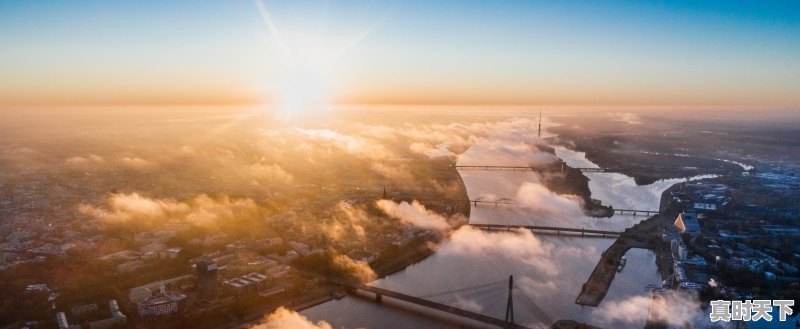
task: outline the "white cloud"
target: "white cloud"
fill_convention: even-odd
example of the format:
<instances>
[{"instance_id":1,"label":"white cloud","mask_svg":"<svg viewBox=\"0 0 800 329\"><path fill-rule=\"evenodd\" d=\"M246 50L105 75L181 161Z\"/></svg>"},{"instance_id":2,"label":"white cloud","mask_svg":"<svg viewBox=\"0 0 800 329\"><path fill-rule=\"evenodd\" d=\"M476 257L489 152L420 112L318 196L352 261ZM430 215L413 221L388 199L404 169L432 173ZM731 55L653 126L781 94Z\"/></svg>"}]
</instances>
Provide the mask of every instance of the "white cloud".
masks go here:
<instances>
[{"instance_id":1,"label":"white cloud","mask_svg":"<svg viewBox=\"0 0 800 329\"><path fill-rule=\"evenodd\" d=\"M619 301L607 301L603 303L599 307L592 310L592 318L604 326L609 327L641 323L650 317L661 320L672 326L681 327L688 323L699 323L708 322L708 318L701 312L696 296L690 293L672 290L659 295L654 298L649 295L638 295Z\"/></svg>"},{"instance_id":2,"label":"white cloud","mask_svg":"<svg viewBox=\"0 0 800 329\"><path fill-rule=\"evenodd\" d=\"M154 165L153 163L147 160L137 157L124 157L120 159L120 163L125 166L130 168L139 170L152 168Z\"/></svg>"},{"instance_id":3,"label":"white cloud","mask_svg":"<svg viewBox=\"0 0 800 329\"><path fill-rule=\"evenodd\" d=\"M105 159L102 157L93 154L86 156L74 156L69 158L65 160L68 164L75 165L101 164L105 163Z\"/></svg>"},{"instance_id":4,"label":"white cloud","mask_svg":"<svg viewBox=\"0 0 800 329\"><path fill-rule=\"evenodd\" d=\"M630 124L642 124L642 122L641 118L637 115L633 113L623 112L615 112L613 113L609 113L608 115L612 120L620 122L624 122Z\"/></svg>"},{"instance_id":5,"label":"white cloud","mask_svg":"<svg viewBox=\"0 0 800 329\"><path fill-rule=\"evenodd\" d=\"M92 217L106 223L152 222L157 223L172 220L181 220L193 224L203 226L215 225L219 220L229 220L245 214L251 214L257 211L258 207L252 199L232 199L225 195L215 198L202 194L184 202L180 202L172 199L155 199L146 197L136 193L120 193L108 195L106 207L97 207L89 205L79 205L79 212L87 216Z\"/></svg>"},{"instance_id":6,"label":"white cloud","mask_svg":"<svg viewBox=\"0 0 800 329\"><path fill-rule=\"evenodd\" d=\"M283 169L283 168L276 164L269 165L260 163L257 163L250 166L249 168L252 175L258 179L273 183L282 183L286 184L290 183L294 181L294 176Z\"/></svg>"},{"instance_id":7,"label":"white cloud","mask_svg":"<svg viewBox=\"0 0 800 329\"><path fill-rule=\"evenodd\" d=\"M574 195L561 195L551 191L539 183L525 182L520 186L516 197L521 206L527 207L533 209L533 211L542 212L564 218L574 218L583 216L582 205L582 199Z\"/></svg>"},{"instance_id":8,"label":"white cloud","mask_svg":"<svg viewBox=\"0 0 800 329\"><path fill-rule=\"evenodd\" d=\"M333 329L329 323L322 321L315 323L299 313L281 307L268 316L266 318L263 323L252 327L254 329Z\"/></svg>"},{"instance_id":9,"label":"white cloud","mask_svg":"<svg viewBox=\"0 0 800 329\"><path fill-rule=\"evenodd\" d=\"M375 204L388 215L399 220L404 223L412 225L421 228L444 233L450 231L452 227L447 218L427 209L416 200L411 203L405 202L398 203L388 200L379 200Z\"/></svg>"}]
</instances>

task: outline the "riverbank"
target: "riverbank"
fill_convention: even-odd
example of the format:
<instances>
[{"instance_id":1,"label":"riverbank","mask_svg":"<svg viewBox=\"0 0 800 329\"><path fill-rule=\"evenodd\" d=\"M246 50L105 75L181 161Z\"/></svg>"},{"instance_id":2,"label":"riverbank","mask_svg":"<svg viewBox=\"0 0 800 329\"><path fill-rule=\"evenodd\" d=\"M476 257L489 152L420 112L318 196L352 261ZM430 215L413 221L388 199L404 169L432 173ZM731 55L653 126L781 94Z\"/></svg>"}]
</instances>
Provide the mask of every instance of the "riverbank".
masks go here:
<instances>
[{"instance_id":1,"label":"riverbank","mask_svg":"<svg viewBox=\"0 0 800 329\"><path fill-rule=\"evenodd\" d=\"M632 248L641 248L653 251L656 255L656 264L662 280L666 280L672 273L672 265L673 261L670 244L661 238L663 231L672 224L672 220L677 216L677 210L671 207L671 194L681 183L676 183L662 192L659 208L661 213L642 221L627 229L604 253L589 278L583 286L579 295L576 299L577 304L596 307L602 302L617 272L617 268L621 266L623 256Z\"/></svg>"},{"instance_id":2,"label":"riverbank","mask_svg":"<svg viewBox=\"0 0 800 329\"><path fill-rule=\"evenodd\" d=\"M394 250L387 250L383 252L379 258L370 264L379 279L401 271L409 266L422 261L428 257L434 254L435 250L431 246L440 242L438 239L417 237L408 242L407 244ZM450 196L446 203L450 206L446 211L446 216L461 216L464 220L458 224L458 226L469 223L471 208L464 181L460 174L454 167L448 166L444 175L455 175L451 178L457 182L455 190Z\"/></svg>"}]
</instances>

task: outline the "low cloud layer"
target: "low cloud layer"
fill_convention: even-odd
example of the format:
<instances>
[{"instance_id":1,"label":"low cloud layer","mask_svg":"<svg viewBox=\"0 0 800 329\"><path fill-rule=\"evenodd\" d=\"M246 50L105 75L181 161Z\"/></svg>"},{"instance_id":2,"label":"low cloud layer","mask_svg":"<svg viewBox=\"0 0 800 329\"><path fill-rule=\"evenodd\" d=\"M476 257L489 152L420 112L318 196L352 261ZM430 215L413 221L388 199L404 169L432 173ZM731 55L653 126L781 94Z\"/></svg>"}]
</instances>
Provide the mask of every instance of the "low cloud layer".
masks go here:
<instances>
[{"instance_id":1,"label":"low cloud layer","mask_svg":"<svg viewBox=\"0 0 800 329\"><path fill-rule=\"evenodd\" d=\"M294 176L285 170L277 164L268 164L256 163L249 167L251 174L259 181L263 181L271 183L282 183L286 184L294 182Z\"/></svg>"},{"instance_id":2,"label":"low cloud layer","mask_svg":"<svg viewBox=\"0 0 800 329\"><path fill-rule=\"evenodd\" d=\"M79 205L79 212L107 224L123 224L131 222L163 222L171 220L181 220L195 225L204 226L214 225L217 221L233 219L235 216L255 212L259 209L252 199L232 199L225 195L215 198L203 194L184 202L180 202L173 199L159 199L149 198L136 193L120 193L108 195L106 207L98 207L90 205Z\"/></svg>"},{"instance_id":3,"label":"low cloud layer","mask_svg":"<svg viewBox=\"0 0 800 329\"><path fill-rule=\"evenodd\" d=\"M73 165L79 165L102 164L106 162L103 157L96 155L92 154L85 156L74 156L69 158L65 160L68 164Z\"/></svg>"},{"instance_id":4,"label":"low cloud layer","mask_svg":"<svg viewBox=\"0 0 800 329\"><path fill-rule=\"evenodd\" d=\"M416 200L411 203L405 202L398 203L388 200L379 200L375 204L388 215L399 220L404 223L420 228L444 233L449 232L452 228L450 220L434 212L427 209ZM454 218L453 220L458 220Z\"/></svg>"},{"instance_id":5,"label":"low cloud layer","mask_svg":"<svg viewBox=\"0 0 800 329\"><path fill-rule=\"evenodd\" d=\"M608 115L611 119L615 121L622 122L630 124L642 124L642 122L641 118L637 115L633 113L623 112L615 112L613 113L609 113Z\"/></svg>"},{"instance_id":6,"label":"low cloud layer","mask_svg":"<svg viewBox=\"0 0 800 329\"><path fill-rule=\"evenodd\" d=\"M583 201L580 197L573 195L563 195L552 192L544 186L538 183L526 182L519 187L516 197L521 206L532 209L532 211L541 212L563 218L574 218L583 216L582 205Z\"/></svg>"},{"instance_id":7,"label":"low cloud layer","mask_svg":"<svg viewBox=\"0 0 800 329\"><path fill-rule=\"evenodd\" d=\"M250 327L254 329L333 329L333 327L328 323L324 321L320 321L315 323L299 313L281 307L268 316L266 318L263 323Z\"/></svg>"},{"instance_id":8,"label":"low cloud layer","mask_svg":"<svg viewBox=\"0 0 800 329\"><path fill-rule=\"evenodd\" d=\"M641 323L650 317L664 322L671 326L682 327L687 323L691 324L708 322L707 315L700 311L699 303L693 294L680 291L669 291L654 298L649 295L634 296L620 301L608 301L603 303L597 308L592 310L593 317L599 323L606 327L628 326Z\"/></svg>"},{"instance_id":9,"label":"low cloud layer","mask_svg":"<svg viewBox=\"0 0 800 329\"><path fill-rule=\"evenodd\" d=\"M155 165L153 162L137 157L123 157L118 161L124 166L133 169L140 170L149 169L155 167Z\"/></svg>"},{"instance_id":10,"label":"low cloud layer","mask_svg":"<svg viewBox=\"0 0 800 329\"><path fill-rule=\"evenodd\" d=\"M498 258L509 259L527 264L541 277L551 278L559 274L558 269L554 262L550 260L550 255L555 252L554 245L543 242L527 230L516 230L508 232L489 232L464 225L450 236L450 241L442 246L438 252L446 256L450 255L468 257L473 257L480 259Z\"/></svg>"},{"instance_id":11,"label":"low cloud layer","mask_svg":"<svg viewBox=\"0 0 800 329\"><path fill-rule=\"evenodd\" d=\"M342 272L348 273L358 279L359 282L366 283L373 281L377 278L377 275L367 263L355 261L346 255L340 254L333 255L334 256L332 265Z\"/></svg>"},{"instance_id":12,"label":"low cloud layer","mask_svg":"<svg viewBox=\"0 0 800 329\"><path fill-rule=\"evenodd\" d=\"M370 220L369 216L364 209L355 207L343 202L339 202L336 207L331 218L326 221L322 226L322 231L329 240L336 241L346 240L352 238L362 239L366 237L366 230L364 227Z\"/></svg>"}]
</instances>

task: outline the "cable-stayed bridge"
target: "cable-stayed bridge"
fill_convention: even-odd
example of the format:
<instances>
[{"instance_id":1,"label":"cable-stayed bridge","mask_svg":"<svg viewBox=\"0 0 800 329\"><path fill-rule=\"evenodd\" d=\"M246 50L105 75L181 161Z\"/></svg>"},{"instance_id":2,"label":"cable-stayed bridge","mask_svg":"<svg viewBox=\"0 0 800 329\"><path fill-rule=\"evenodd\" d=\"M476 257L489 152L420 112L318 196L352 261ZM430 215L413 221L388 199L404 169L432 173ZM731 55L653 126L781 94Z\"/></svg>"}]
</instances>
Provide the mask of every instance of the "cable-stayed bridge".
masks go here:
<instances>
[{"instance_id":1,"label":"cable-stayed bridge","mask_svg":"<svg viewBox=\"0 0 800 329\"><path fill-rule=\"evenodd\" d=\"M423 295L417 296L345 280L327 279L330 283L344 287L351 293L359 292L372 294L376 303L382 303L384 298L389 298L446 313L501 328L511 328L516 329L529 328L517 322L521 315L549 327L554 321L515 283L512 275L507 279ZM504 312L504 319L487 314ZM482 305L480 312L468 305ZM503 306L504 310L496 309Z\"/></svg>"}]
</instances>

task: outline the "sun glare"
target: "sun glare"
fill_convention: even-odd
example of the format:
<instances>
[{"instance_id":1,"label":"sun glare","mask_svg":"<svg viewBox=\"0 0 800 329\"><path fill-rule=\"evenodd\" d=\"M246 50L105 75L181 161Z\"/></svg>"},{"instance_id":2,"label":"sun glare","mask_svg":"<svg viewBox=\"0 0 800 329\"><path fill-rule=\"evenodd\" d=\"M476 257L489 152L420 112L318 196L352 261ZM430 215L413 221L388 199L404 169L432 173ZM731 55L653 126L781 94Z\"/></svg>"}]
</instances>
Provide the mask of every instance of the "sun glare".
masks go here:
<instances>
[{"instance_id":1,"label":"sun glare","mask_svg":"<svg viewBox=\"0 0 800 329\"><path fill-rule=\"evenodd\" d=\"M281 78L277 79L275 89L275 101L278 107L279 115L287 119L291 119L306 116L324 110L328 106L330 99L333 95L334 83L331 70L323 65L298 65L294 64L287 68Z\"/></svg>"},{"instance_id":2,"label":"sun glare","mask_svg":"<svg viewBox=\"0 0 800 329\"><path fill-rule=\"evenodd\" d=\"M267 28L275 48L280 54L279 75L272 80L271 98L280 117L291 120L310 116L328 108L337 91L342 89L341 82L336 79L338 65L343 56L368 35L381 19L383 15L368 16L364 19L352 19L344 23L338 22L328 16L332 11L327 2L321 3L315 14L303 17L297 21L277 21L264 0L253 0Z\"/></svg>"}]
</instances>

